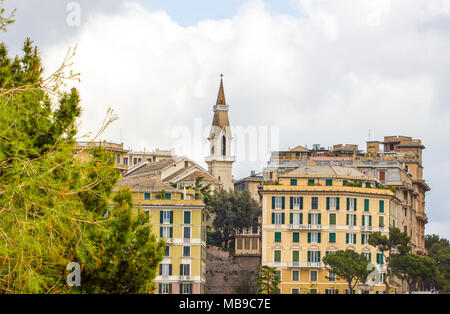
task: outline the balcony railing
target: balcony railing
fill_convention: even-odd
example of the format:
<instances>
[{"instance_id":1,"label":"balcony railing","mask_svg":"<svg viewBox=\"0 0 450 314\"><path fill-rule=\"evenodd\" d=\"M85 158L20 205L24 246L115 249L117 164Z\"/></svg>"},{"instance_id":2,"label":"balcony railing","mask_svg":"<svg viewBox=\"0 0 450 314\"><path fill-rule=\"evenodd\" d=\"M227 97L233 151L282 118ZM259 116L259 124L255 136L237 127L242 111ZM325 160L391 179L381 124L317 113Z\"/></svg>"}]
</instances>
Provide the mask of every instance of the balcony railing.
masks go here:
<instances>
[{"instance_id":1,"label":"balcony railing","mask_svg":"<svg viewBox=\"0 0 450 314\"><path fill-rule=\"evenodd\" d=\"M307 229L310 230L320 230L322 229L322 225L320 224L309 224L308 226L307 224Z\"/></svg>"},{"instance_id":2,"label":"balcony railing","mask_svg":"<svg viewBox=\"0 0 450 314\"><path fill-rule=\"evenodd\" d=\"M373 231L373 227L371 226L362 226L361 229L361 231Z\"/></svg>"},{"instance_id":3,"label":"balcony railing","mask_svg":"<svg viewBox=\"0 0 450 314\"><path fill-rule=\"evenodd\" d=\"M189 275L183 275L178 277L180 277L180 280L185 281L191 280L191 276Z\"/></svg>"},{"instance_id":4,"label":"balcony railing","mask_svg":"<svg viewBox=\"0 0 450 314\"><path fill-rule=\"evenodd\" d=\"M307 225L299 224L289 224L288 227L288 229L293 230L303 230L308 229Z\"/></svg>"},{"instance_id":5,"label":"balcony railing","mask_svg":"<svg viewBox=\"0 0 450 314\"><path fill-rule=\"evenodd\" d=\"M288 265L288 267L295 268L299 267L300 268L323 268L325 267L323 263L319 262L290 262Z\"/></svg>"}]
</instances>

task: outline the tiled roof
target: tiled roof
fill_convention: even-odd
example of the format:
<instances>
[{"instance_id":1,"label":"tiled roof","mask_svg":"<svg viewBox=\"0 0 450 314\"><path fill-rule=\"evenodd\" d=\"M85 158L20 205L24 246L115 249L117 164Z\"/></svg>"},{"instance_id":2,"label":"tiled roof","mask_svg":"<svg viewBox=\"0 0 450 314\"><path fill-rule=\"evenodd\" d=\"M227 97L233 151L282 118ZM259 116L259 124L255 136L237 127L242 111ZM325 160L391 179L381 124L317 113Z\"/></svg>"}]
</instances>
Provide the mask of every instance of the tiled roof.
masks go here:
<instances>
[{"instance_id":1,"label":"tiled roof","mask_svg":"<svg viewBox=\"0 0 450 314\"><path fill-rule=\"evenodd\" d=\"M168 184L153 176L142 176L140 177L124 178L115 186L118 188L122 187L126 187L130 188L134 192L159 192L164 189L166 192L174 192L179 191Z\"/></svg>"},{"instance_id":2,"label":"tiled roof","mask_svg":"<svg viewBox=\"0 0 450 314\"><path fill-rule=\"evenodd\" d=\"M150 174L158 171L168 166L174 162L175 162L175 159L169 158L171 159L164 160L159 162L151 163L148 162L135 170L133 170L124 175L124 177L129 177L148 173Z\"/></svg>"},{"instance_id":3,"label":"tiled roof","mask_svg":"<svg viewBox=\"0 0 450 314\"><path fill-rule=\"evenodd\" d=\"M319 176L328 177L348 177L359 178L368 180L372 180L374 179L365 175L360 171L356 169L348 167L332 166L324 166L308 165L306 166L301 166L286 173L280 175L280 177L303 176L312 176L321 177Z\"/></svg>"}]
</instances>

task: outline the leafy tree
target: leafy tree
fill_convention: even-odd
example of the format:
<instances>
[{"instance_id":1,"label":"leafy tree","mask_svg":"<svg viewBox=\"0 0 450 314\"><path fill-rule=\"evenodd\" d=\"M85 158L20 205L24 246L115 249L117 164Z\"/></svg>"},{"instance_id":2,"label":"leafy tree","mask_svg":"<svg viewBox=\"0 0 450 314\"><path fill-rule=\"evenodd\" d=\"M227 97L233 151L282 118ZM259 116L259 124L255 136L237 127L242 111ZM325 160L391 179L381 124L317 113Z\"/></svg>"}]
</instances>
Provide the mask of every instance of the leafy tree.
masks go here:
<instances>
[{"instance_id":1,"label":"leafy tree","mask_svg":"<svg viewBox=\"0 0 450 314\"><path fill-rule=\"evenodd\" d=\"M330 271L337 275L336 277L347 281L349 291L351 292L359 282L364 283L366 279L370 272L367 268L369 262L365 256L356 252L352 250L344 250L346 251L341 250L331 254L326 255L323 259L323 261L329 268L330 266Z\"/></svg>"},{"instance_id":2,"label":"leafy tree","mask_svg":"<svg viewBox=\"0 0 450 314\"><path fill-rule=\"evenodd\" d=\"M397 254L404 255L410 252L411 249L410 244L410 237L406 233L402 232L397 228L391 227L389 231L389 236L385 236L378 232L373 233L369 240L369 244L377 248L383 255L386 262L386 274L383 278L383 282L385 285L385 294L389 293L391 282L391 267L390 265L391 259L394 253Z\"/></svg>"},{"instance_id":3,"label":"leafy tree","mask_svg":"<svg viewBox=\"0 0 450 314\"><path fill-rule=\"evenodd\" d=\"M72 262L78 262L82 267L82 284L91 292L150 292L149 283L142 284L140 278L142 269L136 268L145 258L150 268L144 270L144 279L152 279L159 256L157 250L159 246L153 237L143 235L150 230L142 222L142 217L131 221L127 207L122 203L111 207L114 186L119 178L111 155L96 147L87 147L77 150L75 145L76 121L81 112L79 93L74 87L69 92L62 89L66 80L77 79L77 75L67 70L74 53L69 52L60 69L47 78L42 78L43 70L38 50L29 39L25 43L22 56L10 59L4 42L0 46L0 293L80 293L80 288L71 288L66 283L66 266ZM125 279L127 287L99 286L114 279L122 281L121 274ZM110 111L99 133L115 119ZM86 152L92 157L83 162L76 156ZM119 257L110 253L125 250ZM105 265L112 265L111 269L101 268ZM111 218L104 217L109 210ZM83 276L99 272L94 276Z\"/></svg>"},{"instance_id":4,"label":"leafy tree","mask_svg":"<svg viewBox=\"0 0 450 314\"><path fill-rule=\"evenodd\" d=\"M435 276L433 280L432 286L439 290L443 294L450 294L450 245L448 240L444 238L441 238L437 235L427 235L425 238L425 245L429 255L436 262L437 268Z\"/></svg>"},{"instance_id":5,"label":"leafy tree","mask_svg":"<svg viewBox=\"0 0 450 314\"><path fill-rule=\"evenodd\" d=\"M260 208L257 202L253 199L248 191L236 192L224 191L222 190L213 197L208 208L209 210L214 216L213 226L216 231L220 232L225 250L229 248L230 241L234 241L237 231L243 228L258 228L258 218L261 214Z\"/></svg>"},{"instance_id":6,"label":"leafy tree","mask_svg":"<svg viewBox=\"0 0 450 314\"><path fill-rule=\"evenodd\" d=\"M212 200L211 188L211 184L204 185L200 182L205 178L202 176L198 176L200 177L197 177L193 185L188 186L188 188L190 188L194 190L196 194L197 195L204 201L205 205L209 206Z\"/></svg>"},{"instance_id":7,"label":"leafy tree","mask_svg":"<svg viewBox=\"0 0 450 314\"><path fill-rule=\"evenodd\" d=\"M280 279L276 272L276 268L271 267L263 265L260 269L256 280L257 290L259 294L279 294L280 292L279 283L280 285Z\"/></svg>"},{"instance_id":8,"label":"leafy tree","mask_svg":"<svg viewBox=\"0 0 450 314\"><path fill-rule=\"evenodd\" d=\"M424 283L431 282L435 276L436 268L436 264L434 260L429 257L409 253L405 254L399 254L392 256L391 263L392 270L393 274L406 281L408 285L409 292L415 291L419 284Z\"/></svg>"}]
</instances>

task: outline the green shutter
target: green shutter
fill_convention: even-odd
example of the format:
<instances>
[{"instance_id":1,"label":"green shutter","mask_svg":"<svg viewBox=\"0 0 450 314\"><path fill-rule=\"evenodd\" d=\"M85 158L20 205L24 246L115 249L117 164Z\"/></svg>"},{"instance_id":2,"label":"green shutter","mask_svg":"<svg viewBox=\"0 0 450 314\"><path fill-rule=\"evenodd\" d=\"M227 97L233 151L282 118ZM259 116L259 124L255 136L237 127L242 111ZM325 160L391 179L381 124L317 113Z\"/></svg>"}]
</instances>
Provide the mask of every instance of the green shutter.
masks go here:
<instances>
[{"instance_id":1,"label":"green shutter","mask_svg":"<svg viewBox=\"0 0 450 314\"><path fill-rule=\"evenodd\" d=\"M275 224L275 213L272 213L272 224Z\"/></svg>"},{"instance_id":2,"label":"green shutter","mask_svg":"<svg viewBox=\"0 0 450 314\"><path fill-rule=\"evenodd\" d=\"M357 198L354 198L354 211L357 211Z\"/></svg>"},{"instance_id":3,"label":"green shutter","mask_svg":"<svg viewBox=\"0 0 450 314\"><path fill-rule=\"evenodd\" d=\"M293 243L299 243L299 232L294 232L293 235Z\"/></svg>"},{"instance_id":4,"label":"green shutter","mask_svg":"<svg viewBox=\"0 0 450 314\"><path fill-rule=\"evenodd\" d=\"M356 239L356 234L353 234L353 244L356 244L357 240Z\"/></svg>"},{"instance_id":5,"label":"green shutter","mask_svg":"<svg viewBox=\"0 0 450 314\"><path fill-rule=\"evenodd\" d=\"M275 242L281 242L281 232L275 232L274 234L274 238Z\"/></svg>"},{"instance_id":6,"label":"green shutter","mask_svg":"<svg viewBox=\"0 0 450 314\"><path fill-rule=\"evenodd\" d=\"M380 213L384 213L384 200L380 200L379 203L379 209Z\"/></svg>"},{"instance_id":7,"label":"green shutter","mask_svg":"<svg viewBox=\"0 0 450 314\"><path fill-rule=\"evenodd\" d=\"M372 226L372 216L369 216L369 226Z\"/></svg>"},{"instance_id":8,"label":"green shutter","mask_svg":"<svg viewBox=\"0 0 450 314\"><path fill-rule=\"evenodd\" d=\"M311 232L308 232L307 241L309 243L311 243Z\"/></svg>"},{"instance_id":9,"label":"green shutter","mask_svg":"<svg viewBox=\"0 0 450 314\"><path fill-rule=\"evenodd\" d=\"M282 200L282 209L285 209L285 198L283 195Z\"/></svg>"},{"instance_id":10,"label":"green shutter","mask_svg":"<svg viewBox=\"0 0 450 314\"><path fill-rule=\"evenodd\" d=\"M369 199L365 199L364 202L364 211L366 211L366 212L370 210L369 207Z\"/></svg>"},{"instance_id":11,"label":"green shutter","mask_svg":"<svg viewBox=\"0 0 450 314\"><path fill-rule=\"evenodd\" d=\"M173 211L170 211L170 224L173 224Z\"/></svg>"},{"instance_id":12,"label":"green shutter","mask_svg":"<svg viewBox=\"0 0 450 314\"><path fill-rule=\"evenodd\" d=\"M163 211L160 211L160 222L162 225L163 221Z\"/></svg>"},{"instance_id":13,"label":"green shutter","mask_svg":"<svg viewBox=\"0 0 450 314\"><path fill-rule=\"evenodd\" d=\"M347 214L346 217L346 224L348 227L349 223L349 216L351 215Z\"/></svg>"},{"instance_id":14,"label":"green shutter","mask_svg":"<svg viewBox=\"0 0 450 314\"><path fill-rule=\"evenodd\" d=\"M350 205L349 207L350 203L350 199L348 198L347 198L347 210L348 212Z\"/></svg>"},{"instance_id":15,"label":"green shutter","mask_svg":"<svg viewBox=\"0 0 450 314\"><path fill-rule=\"evenodd\" d=\"M293 197L290 197L290 208L292 211L293 207Z\"/></svg>"},{"instance_id":16,"label":"green shutter","mask_svg":"<svg viewBox=\"0 0 450 314\"><path fill-rule=\"evenodd\" d=\"M272 200L272 209L275 209L275 198L273 195Z\"/></svg>"},{"instance_id":17,"label":"green shutter","mask_svg":"<svg viewBox=\"0 0 450 314\"><path fill-rule=\"evenodd\" d=\"M318 235L318 243L321 243L321 232L319 232Z\"/></svg>"},{"instance_id":18,"label":"green shutter","mask_svg":"<svg viewBox=\"0 0 450 314\"><path fill-rule=\"evenodd\" d=\"M293 251L293 262L299 262L299 251Z\"/></svg>"},{"instance_id":19,"label":"green shutter","mask_svg":"<svg viewBox=\"0 0 450 314\"><path fill-rule=\"evenodd\" d=\"M338 197L336 201L336 210L339 210L340 208L340 198Z\"/></svg>"},{"instance_id":20,"label":"green shutter","mask_svg":"<svg viewBox=\"0 0 450 314\"><path fill-rule=\"evenodd\" d=\"M319 212L318 217L318 224L321 225L321 215Z\"/></svg>"},{"instance_id":21,"label":"green shutter","mask_svg":"<svg viewBox=\"0 0 450 314\"><path fill-rule=\"evenodd\" d=\"M332 225L336 225L336 214L330 214L330 223L328 224Z\"/></svg>"},{"instance_id":22,"label":"green shutter","mask_svg":"<svg viewBox=\"0 0 450 314\"><path fill-rule=\"evenodd\" d=\"M170 239L174 238L173 237L173 227L170 227Z\"/></svg>"},{"instance_id":23,"label":"green shutter","mask_svg":"<svg viewBox=\"0 0 450 314\"><path fill-rule=\"evenodd\" d=\"M357 216L355 213L354 217L354 221L352 222L354 222L354 226L357 226Z\"/></svg>"},{"instance_id":24,"label":"green shutter","mask_svg":"<svg viewBox=\"0 0 450 314\"><path fill-rule=\"evenodd\" d=\"M348 245L349 241L349 233L346 233L346 242Z\"/></svg>"},{"instance_id":25,"label":"green shutter","mask_svg":"<svg viewBox=\"0 0 450 314\"><path fill-rule=\"evenodd\" d=\"M326 200L326 209L329 210L330 208L330 197L327 197Z\"/></svg>"},{"instance_id":26,"label":"green shutter","mask_svg":"<svg viewBox=\"0 0 450 314\"><path fill-rule=\"evenodd\" d=\"M282 223L284 226L285 222L285 215L286 214L282 213Z\"/></svg>"},{"instance_id":27,"label":"green shutter","mask_svg":"<svg viewBox=\"0 0 450 314\"><path fill-rule=\"evenodd\" d=\"M290 213L290 224L293 224L293 213Z\"/></svg>"},{"instance_id":28,"label":"green shutter","mask_svg":"<svg viewBox=\"0 0 450 314\"><path fill-rule=\"evenodd\" d=\"M300 197L300 209L303 209L303 197Z\"/></svg>"},{"instance_id":29,"label":"green shutter","mask_svg":"<svg viewBox=\"0 0 450 314\"><path fill-rule=\"evenodd\" d=\"M308 223L310 226L311 222L311 215L309 212L308 217Z\"/></svg>"},{"instance_id":30,"label":"green shutter","mask_svg":"<svg viewBox=\"0 0 450 314\"><path fill-rule=\"evenodd\" d=\"M309 250L307 256L307 261L310 262L311 262L311 253Z\"/></svg>"},{"instance_id":31,"label":"green shutter","mask_svg":"<svg viewBox=\"0 0 450 314\"><path fill-rule=\"evenodd\" d=\"M304 214L300 213L300 224L303 224L303 215Z\"/></svg>"},{"instance_id":32,"label":"green shutter","mask_svg":"<svg viewBox=\"0 0 450 314\"><path fill-rule=\"evenodd\" d=\"M163 227L160 227L160 238L163 238Z\"/></svg>"}]
</instances>

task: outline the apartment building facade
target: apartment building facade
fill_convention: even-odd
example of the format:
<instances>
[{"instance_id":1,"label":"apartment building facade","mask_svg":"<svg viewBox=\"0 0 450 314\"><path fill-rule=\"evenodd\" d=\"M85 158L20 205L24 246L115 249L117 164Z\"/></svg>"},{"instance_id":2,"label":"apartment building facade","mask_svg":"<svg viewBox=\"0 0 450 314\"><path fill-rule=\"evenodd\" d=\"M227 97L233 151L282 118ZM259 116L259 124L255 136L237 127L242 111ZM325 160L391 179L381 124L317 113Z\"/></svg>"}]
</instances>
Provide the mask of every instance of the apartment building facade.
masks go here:
<instances>
[{"instance_id":1,"label":"apartment building facade","mask_svg":"<svg viewBox=\"0 0 450 314\"><path fill-rule=\"evenodd\" d=\"M152 230L158 238L166 240L164 258L159 267L159 273L155 280L158 294L201 294L206 293L206 213L205 204L200 200L196 200L194 194L190 191L181 191L172 187L154 176L143 176L135 178L123 178L116 187L127 187L131 189L135 208L143 210L147 213L152 225Z\"/></svg>"},{"instance_id":2,"label":"apartment building facade","mask_svg":"<svg viewBox=\"0 0 450 314\"><path fill-rule=\"evenodd\" d=\"M322 262L323 256L340 250L351 249L363 254L382 272L386 270L383 255L368 243L372 233L378 231L385 235L389 234L389 225L396 223L394 214L400 206L400 201L391 190L383 187L379 181L352 168L332 166L318 166L310 165L299 167L283 174L278 175L276 184L266 183L260 187L263 214L262 223L262 264L277 268L281 281L280 287L283 294L294 294L311 292L323 294L349 293L346 282L337 278ZM371 286L370 293L381 293L385 288L381 280ZM367 288L360 285L351 293L360 293Z\"/></svg>"}]
</instances>

